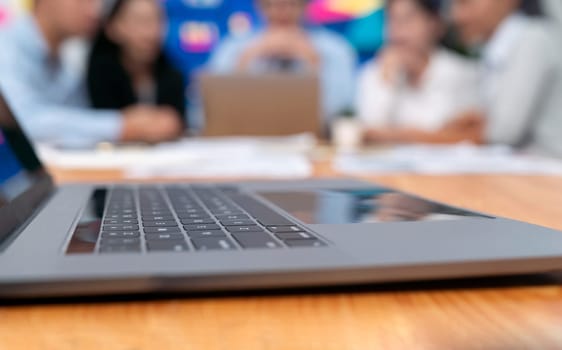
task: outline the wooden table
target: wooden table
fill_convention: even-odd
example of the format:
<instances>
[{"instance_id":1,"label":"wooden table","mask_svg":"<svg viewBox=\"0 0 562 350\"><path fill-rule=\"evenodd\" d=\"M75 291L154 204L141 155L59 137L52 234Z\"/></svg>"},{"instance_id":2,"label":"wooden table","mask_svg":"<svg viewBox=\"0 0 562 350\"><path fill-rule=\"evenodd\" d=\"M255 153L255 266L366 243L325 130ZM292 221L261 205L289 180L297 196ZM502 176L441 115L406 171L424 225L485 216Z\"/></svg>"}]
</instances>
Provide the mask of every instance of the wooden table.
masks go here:
<instances>
[{"instance_id":1,"label":"wooden table","mask_svg":"<svg viewBox=\"0 0 562 350\"><path fill-rule=\"evenodd\" d=\"M475 288L469 283L460 284L379 287L299 294L182 298L95 303L75 303L0 307L0 350L10 349L111 349L127 350L148 349L243 349L315 349L322 350L335 349L562 349L562 279L554 277L544 284L524 278L508 284L486 283ZM499 176L458 176L438 177L405 175L367 178L370 180L471 209L523 220L562 230L562 178ZM96 172L54 171L58 181L116 181L121 179L119 172ZM325 161L316 165L315 177L337 177Z\"/></svg>"}]
</instances>

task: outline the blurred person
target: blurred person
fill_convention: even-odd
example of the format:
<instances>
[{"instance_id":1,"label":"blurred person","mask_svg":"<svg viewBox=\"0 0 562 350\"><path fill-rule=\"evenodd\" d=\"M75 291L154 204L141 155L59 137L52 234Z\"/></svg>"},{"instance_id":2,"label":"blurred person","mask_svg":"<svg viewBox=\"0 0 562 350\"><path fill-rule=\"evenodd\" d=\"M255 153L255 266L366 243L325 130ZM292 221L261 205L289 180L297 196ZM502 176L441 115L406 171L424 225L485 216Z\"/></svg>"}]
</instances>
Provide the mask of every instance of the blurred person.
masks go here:
<instances>
[{"instance_id":1,"label":"blurred person","mask_svg":"<svg viewBox=\"0 0 562 350\"><path fill-rule=\"evenodd\" d=\"M335 116L349 109L352 105L354 84L354 72L357 59L353 48L339 35L326 30L307 25L304 19L308 0L256 0L265 21L265 27L261 30L246 36L227 38L214 53L209 64L209 70L214 73L232 73L241 72L264 73L317 73L321 81L324 114L329 117Z\"/></svg>"},{"instance_id":2,"label":"blurred person","mask_svg":"<svg viewBox=\"0 0 562 350\"><path fill-rule=\"evenodd\" d=\"M557 21L560 30L560 24L562 24L562 2L558 0L545 0L544 4L545 10L549 15L551 17Z\"/></svg>"},{"instance_id":3,"label":"blurred person","mask_svg":"<svg viewBox=\"0 0 562 350\"><path fill-rule=\"evenodd\" d=\"M562 156L562 84L560 45L555 26L545 18L528 16L521 10L528 9L538 9L537 1L507 0L452 0L452 16L464 41L474 47L482 47L482 89L484 105L479 117L460 117L453 123L460 127L466 122L474 123L478 121L484 125L479 136L483 142L521 147L544 153Z\"/></svg>"},{"instance_id":4,"label":"blurred person","mask_svg":"<svg viewBox=\"0 0 562 350\"><path fill-rule=\"evenodd\" d=\"M102 0L34 0L32 15L20 19L0 34L3 52L0 56L0 87L13 108L27 133L36 141L50 142L67 147L88 147L103 141L141 141L156 142L174 138L180 134L181 126L174 114L166 109L159 109L143 106L130 107L120 111L114 110L95 111L90 109L83 77L80 73L70 69L61 56L61 48L71 37L86 37L95 32L98 26L103 4Z\"/></svg>"},{"instance_id":5,"label":"blurred person","mask_svg":"<svg viewBox=\"0 0 562 350\"><path fill-rule=\"evenodd\" d=\"M163 12L158 0L117 0L111 9L103 26L95 38L90 56L87 76L88 90L93 107L100 109L123 109L138 104L169 107L180 122L184 123L186 101L185 97L183 76L172 67L162 52L163 24Z\"/></svg>"},{"instance_id":6,"label":"blurred person","mask_svg":"<svg viewBox=\"0 0 562 350\"><path fill-rule=\"evenodd\" d=\"M470 140L469 136L461 135L448 128L447 123L460 113L478 108L478 70L476 64L440 46L440 40L445 34L445 25L441 17L442 5L440 0L388 0L387 5L387 29L388 43L376 61L368 63L360 74L357 91L357 114L366 128L365 137L368 142L409 143L445 143Z\"/></svg>"}]
</instances>

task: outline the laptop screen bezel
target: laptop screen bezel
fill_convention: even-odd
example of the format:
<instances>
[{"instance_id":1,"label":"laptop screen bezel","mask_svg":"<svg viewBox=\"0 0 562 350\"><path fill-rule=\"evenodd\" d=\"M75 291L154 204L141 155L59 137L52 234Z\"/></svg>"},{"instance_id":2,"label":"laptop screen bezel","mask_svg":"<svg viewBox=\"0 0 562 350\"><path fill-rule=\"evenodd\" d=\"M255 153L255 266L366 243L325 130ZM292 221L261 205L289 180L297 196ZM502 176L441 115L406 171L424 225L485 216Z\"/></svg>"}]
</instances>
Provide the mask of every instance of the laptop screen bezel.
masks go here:
<instances>
[{"instance_id":1,"label":"laptop screen bezel","mask_svg":"<svg viewBox=\"0 0 562 350\"><path fill-rule=\"evenodd\" d=\"M5 133L9 122L9 131L15 134L18 138L18 145L10 144L10 137L7 141L13 149L16 156L20 161L22 155L31 158L37 163L37 167L33 172L33 184L23 192L6 204L0 207L0 252L9 238L20 231L28 221L50 196L56 188L53 179L37 156L33 146L18 123L12 110L0 88L0 114L4 115L8 119L0 122L0 126ZM6 124L2 126L4 121Z\"/></svg>"}]
</instances>

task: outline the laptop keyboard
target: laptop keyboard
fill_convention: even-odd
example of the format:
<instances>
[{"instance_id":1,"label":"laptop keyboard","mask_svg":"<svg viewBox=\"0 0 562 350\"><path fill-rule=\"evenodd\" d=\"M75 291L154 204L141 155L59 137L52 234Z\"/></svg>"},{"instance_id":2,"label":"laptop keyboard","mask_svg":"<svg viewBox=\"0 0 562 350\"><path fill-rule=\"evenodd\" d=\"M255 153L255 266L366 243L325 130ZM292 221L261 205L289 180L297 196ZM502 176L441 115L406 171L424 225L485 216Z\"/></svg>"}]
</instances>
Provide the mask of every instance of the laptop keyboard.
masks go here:
<instances>
[{"instance_id":1,"label":"laptop keyboard","mask_svg":"<svg viewBox=\"0 0 562 350\"><path fill-rule=\"evenodd\" d=\"M305 247L323 247L327 244L309 231L271 209L252 197L238 191L234 188L223 188L207 186L177 186L159 187L155 186L135 188L118 187L111 190L103 218L100 235L96 245L96 251L100 253L180 252L199 251L227 251L245 249L279 249Z\"/></svg>"}]
</instances>

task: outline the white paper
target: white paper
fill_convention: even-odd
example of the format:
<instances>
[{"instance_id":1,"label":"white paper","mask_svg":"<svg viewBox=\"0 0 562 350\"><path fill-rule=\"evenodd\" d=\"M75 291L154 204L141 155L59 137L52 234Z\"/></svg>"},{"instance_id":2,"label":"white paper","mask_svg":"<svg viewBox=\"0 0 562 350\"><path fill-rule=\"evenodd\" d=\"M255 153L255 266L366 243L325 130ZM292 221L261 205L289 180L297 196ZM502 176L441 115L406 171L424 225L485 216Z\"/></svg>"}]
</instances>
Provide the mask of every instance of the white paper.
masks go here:
<instances>
[{"instance_id":1,"label":"white paper","mask_svg":"<svg viewBox=\"0 0 562 350\"><path fill-rule=\"evenodd\" d=\"M151 147L143 146L128 146L109 149L85 150L63 150L44 145L38 147L39 154L45 163L63 169L103 170L123 170L127 177L137 178L162 177L255 177L290 178L310 176L313 171L307 156L314 148L316 141L312 135L297 135L288 137L275 137L253 138L248 137L187 139Z\"/></svg>"},{"instance_id":2,"label":"white paper","mask_svg":"<svg viewBox=\"0 0 562 350\"><path fill-rule=\"evenodd\" d=\"M507 147L501 146L487 146L481 147L465 144L451 146L429 146L425 145L403 146L391 149L374 151L369 153L357 154L342 154L336 157L335 168L340 172L347 174L399 173L412 173L441 175L454 174L503 174L526 175L562 175L562 160L547 158L536 155L519 153Z\"/></svg>"},{"instance_id":3,"label":"white paper","mask_svg":"<svg viewBox=\"0 0 562 350\"><path fill-rule=\"evenodd\" d=\"M296 178L309 177L312 173L312 167L307 157L300 155L268 155L264 154L262 155L223 157L212 157L204 159L195 159L187 160L179 164L169 164L157 166L133 166L126 171L126 176L130 178L178 178L182 177L197 178L233 178L237 177Z\"/></svg>"}]
</instances>

